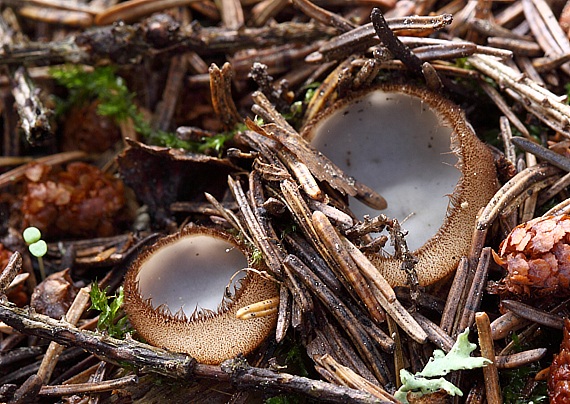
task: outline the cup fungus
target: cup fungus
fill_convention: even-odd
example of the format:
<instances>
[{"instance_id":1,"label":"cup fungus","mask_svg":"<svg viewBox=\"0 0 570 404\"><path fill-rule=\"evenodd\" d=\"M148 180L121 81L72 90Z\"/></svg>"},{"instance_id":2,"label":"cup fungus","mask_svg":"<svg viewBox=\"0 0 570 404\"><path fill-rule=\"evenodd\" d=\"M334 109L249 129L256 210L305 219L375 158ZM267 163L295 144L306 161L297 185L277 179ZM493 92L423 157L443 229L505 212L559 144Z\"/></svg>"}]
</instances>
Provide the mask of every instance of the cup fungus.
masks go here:
<instances>
[{"instance_id":1,"label":"cup fungus","mask_svg":"<svg viewBox=\"0 0 570 404\"><path fill-rule=\"evenodd\" d=\"M383 85L345 97L307 123L301 134L347 173L383 195L388 202L387 216L398 219L409 233L406 239L418 261L416 268L420 285L431 284L451 273L455 268L461 256L466 255L469 250L477 213L491 199L497 188L496 173L491 152L477 137L458 106L438 94L408 85ZM407 278L399 259L378 254L368 255L392 286L407 284ZM351 208L357 217L379 214L354 200L350 200Z\"/></svg>"},{"instance_id":2,"label":"cup fungus","mask_svg":"<svg viewBox=\"0 0 570 404\"><path fill-rule=\"evenodd\" d=\"M220 230L191 225L180 232L163 238L138 256L127 272L124 285L125 295L125 309L132 324L139 334L151 344L174 351L187 353L203 364L218 364L241 353L247 354L254 350L273 330L276 319L275 309L261 317L244 320L235 317L239 309L277 296L275 283L249 270L239 282L232 297L225 296L226 287L235 273L241 269L253 265L250 261L251 253L244 245L227 233Z\"/></svg>"}]
</instances>

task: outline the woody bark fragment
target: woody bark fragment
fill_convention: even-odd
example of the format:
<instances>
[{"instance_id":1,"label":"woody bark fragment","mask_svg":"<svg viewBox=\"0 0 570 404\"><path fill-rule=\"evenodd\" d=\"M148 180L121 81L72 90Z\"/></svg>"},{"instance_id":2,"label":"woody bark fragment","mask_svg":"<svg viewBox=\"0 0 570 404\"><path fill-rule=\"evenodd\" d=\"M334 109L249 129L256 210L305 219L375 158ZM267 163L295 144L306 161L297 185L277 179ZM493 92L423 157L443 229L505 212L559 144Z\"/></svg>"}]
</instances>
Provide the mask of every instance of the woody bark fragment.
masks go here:
<instances>
[{"instance_id":1,"label":"woody bark fragment","mask_svg":"<svg viewBox=\"0 0 570 404\"><path fill-rule=\"evenodd\" d=\"M478 312L475 316L475 321L476 321L481 351L481 356L490 360L492 362L483 367L487 399L488 403L501 404L502 402L502 395L499 382L498 370L495 364L495 357L494 344L491 335L490 321L488 315L484 312Z\"/></svg>"},{"instance_id":2,"label":"woody bark fragment","mask_svg":"<svg viewBox=\"0 0 570 404\"><path fill-rule=\"evenodd\" d=\"M40 143L49 139L53 134L50 122L51 111L46 108L39 97L39 89L33 84L24 67L19 67L14 74L12 92L20 119L20 125L25 134L27 142L33 145Z\"/></svg>"}]
</instances>

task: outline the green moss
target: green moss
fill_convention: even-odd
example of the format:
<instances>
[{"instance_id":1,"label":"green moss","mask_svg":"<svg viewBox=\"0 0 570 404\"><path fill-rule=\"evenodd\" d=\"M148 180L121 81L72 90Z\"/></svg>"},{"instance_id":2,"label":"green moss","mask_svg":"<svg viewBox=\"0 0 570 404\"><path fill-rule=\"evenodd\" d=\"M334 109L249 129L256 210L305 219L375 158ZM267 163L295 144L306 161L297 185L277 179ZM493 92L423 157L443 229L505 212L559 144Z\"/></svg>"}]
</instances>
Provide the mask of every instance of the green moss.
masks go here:
<instances>
[{"instance_id":1,"label":"green moss","mask_svg":"<svg viewBox=\"0 0 570 404\"><path fill-rule=\"evenodd\" d=\"M457 58L455 61L455 65L460 68L462 69L471 70L475 70L473 66L469 63L468 58L469 57L465 57L461 58Z\"/></svg>"},{"instance_id":2,"label":"green moss","mask_svg":"<svg viewBox=\"0 0 570 404\"><path fill-rule=\"evenodd\" d=\"M118 293L113 296L107 296L108 287L104 290L99 289L97 282L93 282L90 295L92 305L91 309L100 311L97 327L100 331L104 331L113 337L121 339L124 338L125 334L130 331L127 322L127 317L118 318L124 313L120 310L124 300L124 296L123 287L119 288Z\"/></svg>"},{"instance_id":3,"label":"green moss","mask_svg":"<svg viewBox=\"0 0 570 404\"><path fill-rule=\"evenodd\" d=\"M313 82L303 88L304 94L302 94L302 100L295 101L291 105L288 113L283 114L284 118L294 127L298 129L300 126L307 106L310 102L314 96L317 88L321 85L321 82Z\"/></svg>"},{"instance_id":4,"label":"green moss","mask_svg":"<svg viewBox=\"0 0 570 404\"><path fill-rule=\"evenodd\" d=\"M135 93L131 93L126 86L123 79L115 74L115 70L111 67L99 67L90 72L85 71L82 67L73 65L68 65L51 69L50 73L55 80L61 85L68 89L69 95L65 100L59 99L56 111L60 116L73 106L85 104L95 99L101 101L97 111L102 115L111 116L119 121L123 121L129 117L137 113L135 105L133 101Z\"/></svg>"},{"instance_id":5,"label":"green moss","mask_svg":"<svg viewBox=\"0 0 570 404\"><path fill-rule=\"evenodd\" d=\"M293 341L289 338L287 338L279 347L276 353L276 357L283 358L281 359L284 363L284 369L287 373L305 377L315 377L309 374L307 367L307 363L310 361L305 352L305 348L301 345L297 343L290 345ZM265 404L305 404L317 403L318 401L305 397L294 394L289 394L285 395L281 395L269 398L265 400Z\"/></svg>"},{"instance_id":6,"label":"green moss","mask_svg":"<svg viewBox=\"0 0 570 404\"><path fill-rule=\"evenodd\" d=\"M540 370L536 364L512 370L502 371L501 374L504 386L503 391L503 399L505 404L527 404L532 403L536 404L549 402L547 390L547 386L545 381L534 381L534 375Z\"/></svg>"},{"instance_id":7,"label":"green moss","mask_svg":"<svg viewBox=\"0 0 570 404\"><path fill-rule=\"evenodd\" d=\"M198 153L205 154L211 152L221 155L223 148L227 141L233 138L235 131L228 133L223 133L210 137L204 137L198 142L182 140L173 133L153 129L135 104L135 94L130 91L121 77L117 75L113 67L98 67L91 71L85 71L82 67L73 65L65 66L51 69L50 73L57 83L65 87L69 93L67 99L57 99L56 114L61 116L73 106L83 105L96 100L100 102L97 108L98 114L112 118L117 124L131 119L136 132L143 136L148 143L164 147L179 148Z\"/></svg>"},{"instance_id":8,"label":"green moss","mask_svg":"<svg viewBox=\"0 0 570 404\"><path fill-rule=\"evenodd\" d=\"M534 377L542 368L541 364L536 362L520 368L509 370L504 370L500 372L503 397L504 404L527 404L532 403L536 404L549 402L546 381L535 381ZM522 346L516 333L513 332L512 339L515 346L514 351L520 352L526 349L531 349L531 346Z\"/></svg>"},{"instance_id":9,"label":"green moss","mask_svg":"<svg viewBox=\"0 0 570 404\"><path fill-rule=\"evenodd\" d=\"M281 396L277 396L269 398L265 400L265 404L298 404L302 403L302 402L298 396L288 395L279 395Z\"/></svg>"}]
</instances>

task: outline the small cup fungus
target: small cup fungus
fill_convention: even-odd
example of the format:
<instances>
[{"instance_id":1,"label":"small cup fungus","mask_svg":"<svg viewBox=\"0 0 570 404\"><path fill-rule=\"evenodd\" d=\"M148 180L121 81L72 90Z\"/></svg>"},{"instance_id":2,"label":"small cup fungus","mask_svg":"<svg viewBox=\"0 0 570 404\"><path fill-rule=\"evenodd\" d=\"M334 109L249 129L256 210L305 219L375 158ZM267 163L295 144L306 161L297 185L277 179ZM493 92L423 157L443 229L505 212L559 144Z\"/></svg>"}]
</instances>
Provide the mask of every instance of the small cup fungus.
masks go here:
<instances>
[{"instance_id":1,"label":"small cup fungus","mask_svg":"<svg viewBox=\"0 0 570 404\"><path fill-rule=\"evenodd\" d=\"M235 317L240 308L273 298L277 293L275 284L259 275L250 271L240 280L233 296L226 296L226 286L236 272L253 264L247 260L251 254L246 247L230 235L220 230L190 225L180 232L163 238L139 256L130 267L125 279L125 308L131 322L138 333L150 343L173 351L187 353L201 363L218 364L241 353L247 354L254 350L274 329L276 314L242 320Z\"/></svg>"},{"instance_id":2,"label":"small cup fungus","mask_svg":"<svg viewBox=\"0 0 570 404\"><path fill-rule=\"evenodd\" d=\"M398 219L409 233L406 239L418 262L416 268L420 285L431 284L451 273L455 268L461 256L466 255L470 246L477 213L490 199L497 189L495 169L491 153L477 137L459 107L438 94L408 85L385 85L352 95L339 101L306 124L301 134L348 174L385 196L389 208L384 212L388 217ZM401 269L401 260L375 254L369 257L392 285L406 285L406 273ZM350 200L351 208L357 217L379 214L355 200Z\"/></svg>"}]
</instances>

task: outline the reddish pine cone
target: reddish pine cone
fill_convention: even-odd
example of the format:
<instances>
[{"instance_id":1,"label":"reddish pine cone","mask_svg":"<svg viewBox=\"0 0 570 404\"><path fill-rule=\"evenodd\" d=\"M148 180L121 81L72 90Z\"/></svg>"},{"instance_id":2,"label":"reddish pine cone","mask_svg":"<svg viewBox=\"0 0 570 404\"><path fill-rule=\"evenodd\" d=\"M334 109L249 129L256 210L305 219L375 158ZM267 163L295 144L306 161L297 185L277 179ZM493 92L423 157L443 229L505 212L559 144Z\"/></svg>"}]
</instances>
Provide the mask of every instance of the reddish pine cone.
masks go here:
<instances>
[{"instance_id":1,"label":"reddish pine cone","mask_svg":"<svg viewBox=\"0 0 570 404\"><path fill-rule=\"evenodd\" d=\"M38 227L46 237L61 235L70 236L110 236L116 232L116 225L119 220L119 214L125 205L124 188L122 181L100 171L97 167L80 162L76 162L68 165L65 171L51 173L49 167L41 164L31 164L26 171L27 185L21 209L24 220L23 227L34 226Z\"/></svg>"},{"instance_id":2,"label":"reddish pine cone","mask_svg":"<svg viewBox=\"0 0 570 404\"><path fill-rule=\"evenodd\" d=\"M555 355L552 363L550 367L550 371L548 383L548 393L550 398L550 402L556 404L570 404L570 320L565 319L564 324L564 334L559 355Z\"/></svg>"},{"instance_id":3,"label":"reddish pine cone","mask_svg":"<svg viewBox=\"0 0 570 404\"><path fill-rule=\"evenodd\" d=\"M495 261L508 271L504 284L507 290L512 293L529 295L532 293L535 297L549 294L570 295L570 216L566 215L535 218L514 228L500 246L498 255L494 255Z\"/></svg>"},{"instance_id":4,"label":"reddish pine cone","mask_svg":"<svg viewBox=\"0 0 570 404\"><path fill-rule=\"evenodd\" d=\"M72 107L65 119L62 138L63 142L62 146L63 150L82 150L91 153L101 153L113 147L114 144L121 139L120 130L110 117L102 116L98 113L99 102L95 101L87 105Z\"/></svg>"}]
</instances>

